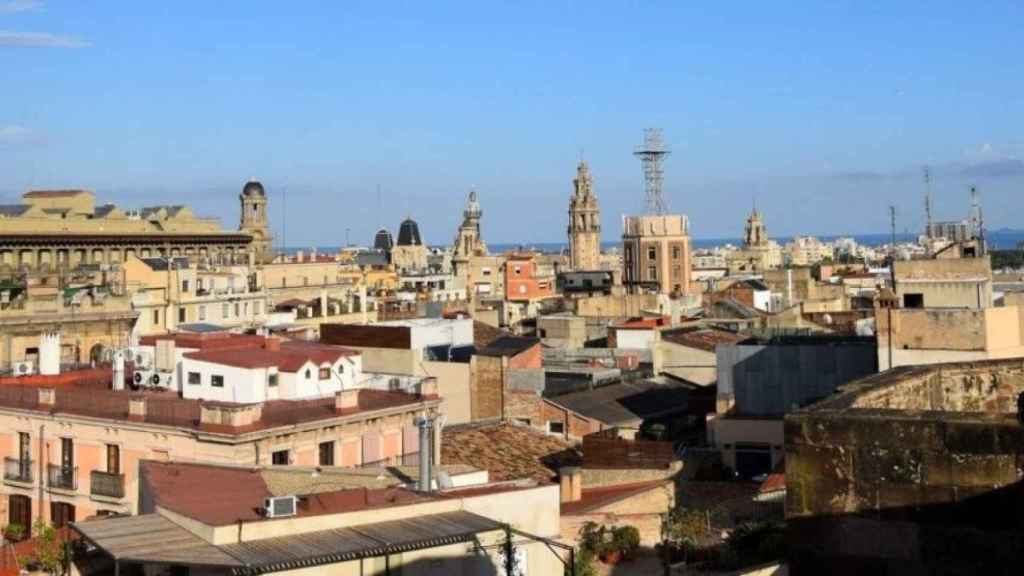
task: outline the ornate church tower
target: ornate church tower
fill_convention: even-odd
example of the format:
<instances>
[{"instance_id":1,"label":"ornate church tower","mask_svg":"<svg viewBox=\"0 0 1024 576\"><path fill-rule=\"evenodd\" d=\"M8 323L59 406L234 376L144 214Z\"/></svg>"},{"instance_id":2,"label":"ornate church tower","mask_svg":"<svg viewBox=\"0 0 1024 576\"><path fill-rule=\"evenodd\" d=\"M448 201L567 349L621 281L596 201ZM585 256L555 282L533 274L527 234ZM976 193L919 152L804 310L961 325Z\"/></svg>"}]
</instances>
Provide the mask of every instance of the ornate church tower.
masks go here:
<instances>
[{"instance_id":1,"label":"ornate church tower","mask_svg":"<svg viewBox=\"0 0 1024 576\"><path fill-rule=\"evenodd\" d=\"M463 221L458 230L453 253L454 258L467 258L474 255L480 255L486 252L486 248L483 243L480 236L480 220L482 216L482 211L477 199L477 192L471 189L463 215Z\"/></svg>"},{"instance_id":2,"label":"ornate church tower","mask_svg":"<svg viewBox=\"0 0 1024 576\"><path fill-rule=\"evenodd\" d=\"M482 256L487 254L487 248L481 237L480 228L480 221L482 213L475 190L471 189L463 215L463 220L458 229L452 252L452 273L465 287L471 311L475 305L475 297L471 261L474 256Z\"/></svg>"},{"instance_id":3,"label":"ornate church tower","mask_svg":"<svg viewBox=\"0 0 1024 576\"><path fill-rule=\"evenodd\" d=\"M577 166L577 175L574 181L574 191L570 203L568 232L570 247L570 268L579 271L600 269L600 213L596 197L593 192L592 183L588 165L582 160Z\"/></svg>"},{"instance_id":4,"label":"ornate church tower","mask_svg":"<svg viewBox=\"0 0 1024 576\"><path fill-rule=\"evenodd\" d=\"M761 214L755 207L747 220L745 228L744 247L751 247L764 246L768 244L768 239L764 222Z\"/></svg>"},{"instance_id":5,"label":"ornate church tower","mask_svg":"<svg viewBox=\"0 0 1024 576\"><path fill-rule=\"evenodd\" d=\"M269 227L267 212L267 198L262 184L256 180L251 180L246 183L240 196L241 212L239 231L252 235L253 239L252 246L257 262L262 262L268 260L272 257L272 238Z\"/></svg>"}]
</instances>

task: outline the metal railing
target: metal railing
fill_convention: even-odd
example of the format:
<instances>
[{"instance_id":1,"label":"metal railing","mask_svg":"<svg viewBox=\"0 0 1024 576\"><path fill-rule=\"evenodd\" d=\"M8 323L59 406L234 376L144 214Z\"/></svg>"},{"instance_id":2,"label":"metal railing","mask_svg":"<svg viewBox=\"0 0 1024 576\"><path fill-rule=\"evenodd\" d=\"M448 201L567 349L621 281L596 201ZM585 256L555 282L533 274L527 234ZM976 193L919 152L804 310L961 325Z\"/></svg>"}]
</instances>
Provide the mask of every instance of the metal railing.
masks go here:
<instances>
[{"instance_id":1,"label":"metal railing","mask_svg":"<svg viewBox=\"0 0 1024 576\"><path fill-rule=\"evenodd\" d=\"M98 471L92 471L90 475L90 492L92 495L109 497L114 498L123 498L125 493L124 486L124 475Z\"/></svg>"},{"instance_id":2,"label":"metal railing","mask_svg":"<svg viewBox=\"0 0 1024 576\"><path fill-rule=\"evenodd\" d=\"M4 480L26 483L33 483L33 478L32 471L34 463L30 460L24 460L16 458L6 457L4 460Z\"/></svg>"},{"instance_id":3,"label":"metal railing","mask_svg":"<svg viewBox=\"0 0 1024 576\"><path fill-rule=\"evenodd\" d=\"M48 487L66 490L77 490L77 467L66 467L52 464L48 466Z\"/></svg>"}]
</instances>

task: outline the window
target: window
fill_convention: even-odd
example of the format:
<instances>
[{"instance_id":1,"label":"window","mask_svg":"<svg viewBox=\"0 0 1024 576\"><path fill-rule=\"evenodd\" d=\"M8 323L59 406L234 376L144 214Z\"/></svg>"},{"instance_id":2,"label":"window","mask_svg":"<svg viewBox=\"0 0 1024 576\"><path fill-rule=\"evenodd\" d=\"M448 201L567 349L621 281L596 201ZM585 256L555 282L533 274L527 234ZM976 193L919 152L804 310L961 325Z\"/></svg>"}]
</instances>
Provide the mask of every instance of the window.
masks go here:
<instances>
[{"instance_id":1,"label":"window","mask_svg":"<svg viewBox=\"0 0 1024 576\"><path fill-rule=\"evenodd\" d=\"M903 304L904 308L924 308L924 298L923 294L917 293L909 293L904 295L904 300Z\"/></svg>"},{"instance_id":2,"label":"window","mask_svg":"<svg viewBox=\"0 0 1024 576\"><path fill-rule=\"evenodd\" d=\"M54 528L61 528L65 526L69 523L75 521L75 506L71 504L63 502L52 502L50 511L51 523Z\"/></svg>"},{"instance_id":3,"label":"window","mask_svg":"<svg viewBox=\"0 0 1024 576\"><path fill-rule=\"evenodd\" d=\"M178 322L181 323L185 323L187 315L186 314L186 308L182 306L183 307L179 307L178 312Z\"/></svg>"},{"instance_id":4,"label":"window","mask_svg":"<svg viewBox=\"0 0 1024 576\"><path fill-rule=\"evenodd\" d=\"M31 536L30 532L32 524L32 498L23 495L11 494L8 498L8 525L16 525L21 527L25 531L19 536L26 538Z\"/></svg>"},{"instance_id":5,"label":"window","mask_svg":"<svg viewBox=\"0 0 1024 576\"><path fill-rule=\"evenodd\" d=\"M656 249L655 247L649 247L648 250L648 259L651 260L655 260L657 256Z\"/></svg>"},{"instance_id":6,"label":"window","mask_svg":"<svg viewBox=\"0 0 1024 576\"><path fill-rule=\"evenodd\" d=\"M198 319L203 322L206 318L206 306L201 304L198 308Z\"/></svg>"},{"instance_id":7,"label":"window","mask_svg":"<svg viewBox=\"0 0 1024 576\"><path fill-rule=\"evenodd\" d=\"M249 317L249 303L245 302L243 307L244 315L245 317Z\"/></svg>"},{"instance_id":8,"label":"window","mask_svg":"<svg viewBox=\"0 0 1024 576\"><path fill-rule=\"evenodd\" d=\"M331 371L329 367L321 367L319 370L319 380L329 380Z\"/></svg>"},{"instance_id":9,"label":"window","mask_svg":"<svg viewBox=\"0 0 1024 576\"><path fill-rule=\"evenodd\" d=\"M72 470L74 467L74 446L73 439L69 438L61 438L61 465L63 470L68 471Z\"/></svg>"},{"instance_id":10,"label":"window","mask_svg":"<svg viewBox=\"0 0 1024 576\"><path fill-rule=\"evenodd\" d=\"M120 474L120 446L113 444L108 444L106 447L106 471L110 474Z\"/></svg>"},{"instance_id":11,"label":"window","mask_svg":"<svg viewBox=\"0 0 1024 576\"><path fill-rule=\"evenodd\" d=\"M223 303L222 306L222 318L226 319L230 317L230 307L228 303Z\"/></svg>"},{"instance_id":12,"label":"window","mask_svg":"<svg viewBox=\"0 0 1024 576\"><path fill-rule=\"evenodd\" d=\"M240 304L236 302L234 305L234 314L235 318L240 317Z\"/></svg>"},{"instance_id":13,"label":"window","mask_svg":"<svg viewBox=\"0 0 1024 576\"><path fill-rule=\"evenodd\" d=\"M514 269L514 274L518 276L519 275L521 274L521 269L519 266L515 266Z\"/></svg>"},{"instance_id":14,"label":"window","mask_svg":"<svg viewBox=\"0 0 1024 576\"><path fill-rule=\"evenodd\" d=\"M202 291L203 289L203 281L200 277L200 279L197 279L196 285L197 291Z\"/></svg>"},{"instance_id":15,"label":"window","mask_svg":"<svg viewBox=\"0 0 1024 576\"><path fill-rule=\"evenodd\" d=\"M197 372L189 372L187 376L187 380L189 385L201 385L201 374Z\"/></svg>"},{"instance_id":16,"label":"window","mask_svg":"<svg viewBox=\"0 0 1024 576\"><path fill-rule=\"evenodd\" d=\"M267 383L269 387L274 387L278 386L278 374L274 373L275 374L269 374L268 377L268 381Z\"/></svg>"},{"instance_id":17,"label":"window","mask_svg":"<svg viewBox=\"0 0 1024 576\"><path fill-rule=\"evenodd\" d=\"M255 303L254 301L254 313L257 317L261 314L262 308L261 303L260 301L256 301Z\"/></svg>"},{"instance_id":18,"label":"window","mask_svg":"<svg viewBox=\"0 0 1024 576\"><path fill-rule=\"evenodd\" d=\"M681 255L681 251L679 247L675 246L672 250L672 257L675 261L676 260L680 259Z\"/></svg>"},{"instance_id":19,"label":"window","mask_svg":"<svg viewBox=\"0 0 1024 576\"><path fill-rule=\"evenodd\" d=\"M160 323L160 317L159 310L153 310L153 324L155 325L159 325Z\"/></svg>"},{"instance_id":20,"label":"window","mask_svg":"<svg viewBox=\"0 0 1024 576\"><path fill-rule=\"evenodd\" d=\"M514 421L519 424L527 426L531 426L531 420L527 418L515 418Z\"/></svg>"},{"instance_id":21,"label":"window","mask_svg":"<svg viewBox=\"0 0 1024 576\"><path fill-rule=\"evenodd\" d=\"M323 442L319 444L319 466L334 466L334 448L335 444L332 440L327 442Z\"/></svg>"},{"instance_id":22,"label":"window","mask_svg":"<svg viewBox=\"0 0 1024 576\"><path fill-rule=\"evenodd\" d=\"M181 291L186 293L189 292L189 280L187 279L183 279L182 282L182 286Z\"/></svg>"},{"instance_id":23,"label":"window","mask_svg":"<svg viewBox=\"0 0 1024 576\"><path fill-rule=\"evenodd\" d=\"M307 380L311 379L311 370L307 368L305 372L305 379L307 379Z\"/></svg>"},{"instance_id":24,"label":"window","mask_svg":"<svg viewBox=\"0 0 1024 576\"><path fill-rule=\"evenodd\" d=\"M288 450L280 450L272 452L272 465L288 465L289 461L290 451Z\"/></svg>"},{"instance_id":25,"label":"window","mask_svg":"<svg viewBox=\"0 0 1024 576\"><path fill-rule=\"evenodd\" d=\"M559 421L548 421L548 432L551 434L556 434L560 435L565 434L564 423Z\"/></svg>"},{"instance_id":26,"label":"window","mask_svg":"<svg viewBox=\"0 0 1024 576\"><path fill-rule=\"evenodd\" d=\"M224 387L224 377L221 375L211 375L211 387Z\"/></svg>"}]
</instances>

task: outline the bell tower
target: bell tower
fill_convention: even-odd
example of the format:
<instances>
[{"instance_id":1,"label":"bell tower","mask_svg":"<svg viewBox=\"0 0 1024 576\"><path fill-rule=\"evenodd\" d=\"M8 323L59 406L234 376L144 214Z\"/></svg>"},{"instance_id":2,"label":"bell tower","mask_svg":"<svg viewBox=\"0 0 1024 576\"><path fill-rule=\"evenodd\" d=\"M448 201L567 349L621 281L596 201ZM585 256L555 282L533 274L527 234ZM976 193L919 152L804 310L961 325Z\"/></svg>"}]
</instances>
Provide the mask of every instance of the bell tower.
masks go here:
<instances>
[{"instance_id":1,"label":"bell tower","mask_svg":"<svg viewBox=\"0 0 1024 576\"><path fill-rule=\"evenodd\" d=\"M577 167L577 175L573 182L574 188L570 203L568 233L570 248L570 268L577 271L600 270L600 213L596 197L593 191L592 181L588 164L582 160Z\"/></svg>"},{"instance_id":2,"label":"bell tower","mask_svg":"<svg viewBox=\"0 0 1024 576\"><path fill-rule=\"evenodd\" d=\"M255 180L249 180L244 186L240 198L241 209L239 230L253 237L252 247L258 263L270 258L272 254L271 244L272 238L270 232L267 211L267 198L262 184Z\"/></svg>"}]
</instances>

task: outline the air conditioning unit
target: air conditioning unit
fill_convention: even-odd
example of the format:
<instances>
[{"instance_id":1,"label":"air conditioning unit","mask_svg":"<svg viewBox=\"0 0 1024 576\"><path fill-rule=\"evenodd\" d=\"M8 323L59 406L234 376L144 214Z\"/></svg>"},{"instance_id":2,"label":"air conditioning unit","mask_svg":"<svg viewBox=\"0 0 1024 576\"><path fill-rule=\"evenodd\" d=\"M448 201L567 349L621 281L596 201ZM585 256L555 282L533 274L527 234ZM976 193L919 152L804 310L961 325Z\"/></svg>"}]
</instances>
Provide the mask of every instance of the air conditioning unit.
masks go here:
<instances>
[{"instance_id":1,"label":"air conditioning unit","mask_svg":"<svg viewBox=\"0 0 1024 576\"><path fill-rule=\"evenodd\" d=\"M157 373L151 370L142 370L136 369L132 377L132 381L136 387L148 387L150 385L151 378Z\"/></svg>"},{"instance_id":2,"label":"air conditioning unit","mask_svg":"<svg viewBox=\"0 0 1024 576\"><path fill-rule=\"evenodd\" d=\"M148 370L152 368L152 356L148 351L138 350L132 356L136 371L142 370L143 371Z\"/></svg>"},{"instance_id":3,"label":"air conditioning unit","mask_svg":"<svg viewBox=\"0 0 1024 576\"><path fill-rule=\"evenodd\" d=\"M271 518L277 518L294 516L297 511L297 496L279 496L275 497L269 497L264 500L264 509L266 517Z\"/></svg>"},{"instance_id":4,"label":"air conditioning unit","mask_svg":"<svg viewBox=\"0 0 1024 576\"><path fill-rule=\"evenodd\" d=\"M13 369L14 375L19 376L30 375L35 373L35 366L34 362L30 361L20 361L14 363Z\"/></svg>"},{"instance_id":5,"label":"air conditioning unit","mask_svg":"<svg viewBox=\"0 0 1024 576\"><path fill-rule=\"evenodd\" d=\"M173 387L173 372L163 372L155 371L150 374L148 385L151 387L168 389Z\"/></svg>"}]
</instances>

